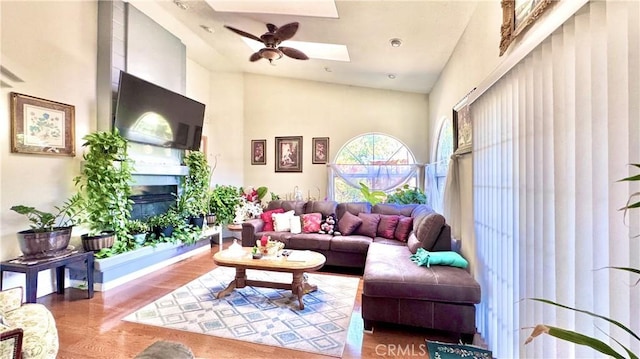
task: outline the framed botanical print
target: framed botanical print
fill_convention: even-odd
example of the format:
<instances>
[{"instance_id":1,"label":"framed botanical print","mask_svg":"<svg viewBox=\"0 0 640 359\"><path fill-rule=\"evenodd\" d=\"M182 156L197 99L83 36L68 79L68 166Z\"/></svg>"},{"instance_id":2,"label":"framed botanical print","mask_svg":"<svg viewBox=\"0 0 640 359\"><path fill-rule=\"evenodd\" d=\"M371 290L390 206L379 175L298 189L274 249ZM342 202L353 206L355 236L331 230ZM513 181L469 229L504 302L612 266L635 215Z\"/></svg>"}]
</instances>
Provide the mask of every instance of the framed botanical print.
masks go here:
<instances>
[{"instance_id":1,"label":"framed botanical print","mask_svg":"<svg viewBox=\"0 0 640 359\"><path fill-rule=\"evenodd\" d=\"M75 127L75 106L12 92L10 96L11 102L11 152L18 153L43 154L50 155L75 156L75 141L74 137Z\"/></svg>"},{"instance_id":2,"label":"framed botanical print","mask_svg":"<svg viewBox=\"0 0 640 359\"><path fill-rule=\"evenodd\" d=\"M251 165L266 165L266 158L265 154L266 146L266 142L265 138L260 140L251 140Z\"/></svg>"},{"instance_id":3,"label":"framed botanical print","mask_svg":"<svg viewBox=\"0 0 640 359\"><path fill-rule=\"evenodd\" d=\"M312 157L312 164L325 164L328 162L329 148L329 137L313 137L312 140L312 146L313 150Z\"/></svg>"},{"instance_id":4,"label":"framed botanical print","mask_svg":"<svg viewBox=\"0 0 640 359\"><path fill-rule=\"evenodd\" d=\"M302 158L303 140L302 136L290 136L286 137L275 137L275 172L302 172Z\"/></svg>"}]
</instances>

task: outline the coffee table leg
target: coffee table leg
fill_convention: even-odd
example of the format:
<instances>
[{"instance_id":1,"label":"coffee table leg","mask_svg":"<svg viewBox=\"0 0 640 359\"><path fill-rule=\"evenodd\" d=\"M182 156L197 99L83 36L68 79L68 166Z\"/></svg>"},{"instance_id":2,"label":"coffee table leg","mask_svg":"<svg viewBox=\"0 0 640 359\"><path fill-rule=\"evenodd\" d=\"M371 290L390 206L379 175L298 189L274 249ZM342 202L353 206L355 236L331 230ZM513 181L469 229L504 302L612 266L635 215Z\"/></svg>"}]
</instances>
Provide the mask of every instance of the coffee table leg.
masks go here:
<instances>
[{"instance_id":1,"label":"coffee table leg","mask_svg":"<svg viewBox=\"0 0 640 359\"><path fill-rule=\"evenodd\" d=\"M298 296L299 306L302 311L304 308L304 304L302 299L304 295L310 292L317 290L317 286L309 284L307 280L307 276L301 272L294 272L293 275L292 289L292 293Z\"/></svg>"},{"instance_id":2,"label":"coffee table leg","mask_svg":"<svg viewBox=\"0 0 640 359\"><path fill-rule=\"evenodd\" d=\"M217 294L216 297L218 299L225 296L229 293L236 288L242 288L246 286L246 270L243 268L236 268L236 276L234 280L222 291Z\"/></svg>"}]
</instances>

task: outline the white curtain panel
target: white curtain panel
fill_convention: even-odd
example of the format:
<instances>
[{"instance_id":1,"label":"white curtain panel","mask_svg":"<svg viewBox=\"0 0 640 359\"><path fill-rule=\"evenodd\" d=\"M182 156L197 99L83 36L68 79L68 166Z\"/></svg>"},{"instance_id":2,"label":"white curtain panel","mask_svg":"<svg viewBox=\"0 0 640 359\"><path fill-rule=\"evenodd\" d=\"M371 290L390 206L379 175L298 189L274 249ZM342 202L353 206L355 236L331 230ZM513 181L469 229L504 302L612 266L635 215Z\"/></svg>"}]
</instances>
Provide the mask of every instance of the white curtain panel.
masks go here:
<instances>
[{"instance_id":1,"label":"white curtain panel","mask_svg":"<svg viewBox=\"0 0 640 359\"><path fill-rule=\"evenodd\" d=\"M543 323L576 330L616 345L609 335L639 354L640 343L602 320L526 300L533 297L545 298L614 318L640 333L640 286L633 286L638 277L602 267L609 266L640 267L640 238L631 238L640 232L638 209L624 223L621 210L630 193L638 191L638 185L616 181L637 172L627 164L640 162L640 1L591 1L471 105L474 129L473 162L474 219L477 244L478 275L483 294L478 310L478 328L497 358L593 358L602 356L587 348L573 345L546 336L525 346L524 341L531 331L528 327Z\"/></svg>"},{"instance_id":2,"label":"white curtain panel","mask_svg":"<svg viewBox=\"0 0 640 359\"><path fill-rule=\"evenodd\" d=\"M461 239L461 206L460 191L461 191L459 175L458 159L457 155L452 155L449 164L445 188L443 197L443 214L451 228L452 236L457 239Z\"/></svg>"}]
</instances>

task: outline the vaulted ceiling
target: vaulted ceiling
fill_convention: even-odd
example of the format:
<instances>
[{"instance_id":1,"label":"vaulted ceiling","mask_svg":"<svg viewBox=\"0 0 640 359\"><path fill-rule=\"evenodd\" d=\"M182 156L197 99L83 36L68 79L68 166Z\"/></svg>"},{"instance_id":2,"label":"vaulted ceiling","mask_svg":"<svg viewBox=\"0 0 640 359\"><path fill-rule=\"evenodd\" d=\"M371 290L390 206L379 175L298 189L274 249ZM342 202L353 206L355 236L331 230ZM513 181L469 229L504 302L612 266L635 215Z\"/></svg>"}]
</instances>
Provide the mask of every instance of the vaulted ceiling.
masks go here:
<instances>
[{"instance_id":1,"label":"vaulted ceiling","mask_svg":"<svg viewBox=\"0 0 640 359\"><path fill-rule=\"evenodd\" d=\"M304 0L256 1L242 0L230 1L208 0L162 1L130 0L132 4L179 37L187 46L189 57L213 71L239 71L257 74L418 93L429 93L463 33L479 0L442 1L438 0L384 1L337 0L330 4L337 13L337 17L285 15L283 8L287 6L295 12L304 12L320 0ZM291 22L299 22L300 26L292 40L317 43L345 45L350 61L338 61L314 58L303 61L284 57L270 64L267 60L248 61L253 51L238 34L224 28L225 24L258 36L267 32L267 22L280 26ZM272 5L273 14L237 8L234 4ZM392 47L391 39L400 39L400 47Z\"/></svg>"}]
</instances>

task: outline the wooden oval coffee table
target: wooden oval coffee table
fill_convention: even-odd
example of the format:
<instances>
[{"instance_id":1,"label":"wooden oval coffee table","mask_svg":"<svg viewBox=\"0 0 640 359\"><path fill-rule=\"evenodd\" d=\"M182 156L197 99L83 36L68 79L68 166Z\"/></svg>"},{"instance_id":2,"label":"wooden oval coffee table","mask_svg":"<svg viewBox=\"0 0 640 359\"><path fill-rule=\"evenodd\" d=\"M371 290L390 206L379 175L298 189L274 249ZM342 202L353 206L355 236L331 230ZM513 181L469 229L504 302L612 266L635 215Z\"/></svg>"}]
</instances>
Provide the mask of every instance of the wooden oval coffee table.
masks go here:
<instances>
[{"instance_id":1,"label":"wooden oval coffee table","mask_svg":"<svg viewBox=\"0 0 640 359\"><path fill-rule=\"evenodd\" d=\"M246 286L253 286L291 290L298 298L300 309L304 309L304 305L302 299L303 295L316 290L317 286L308 283L304 274L306 272L312 272L321 268L324 264L326 260L324 255L317 252L305 250L291 250L292 254L288 257L281 256L265 257L258 259L252 259L252 248L247 247L243 247L241 252L233 252L229 249L218 252L214 254L213 259L214 263L221 266L232 267L236 269L236 275L234 280L222 291L217 294L216 298L220 298L228 294L235 288L242 288ZM246 276L246 269L251 269L293 273L293 278L292 283L282 283L266 281L252 280L248 280Z\"/></svg>"}]
</instances>

